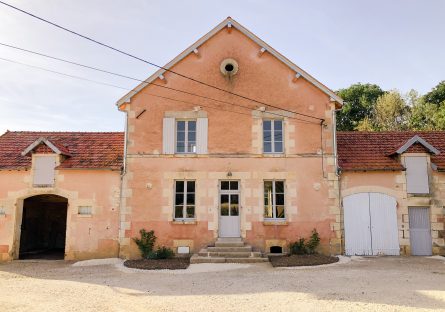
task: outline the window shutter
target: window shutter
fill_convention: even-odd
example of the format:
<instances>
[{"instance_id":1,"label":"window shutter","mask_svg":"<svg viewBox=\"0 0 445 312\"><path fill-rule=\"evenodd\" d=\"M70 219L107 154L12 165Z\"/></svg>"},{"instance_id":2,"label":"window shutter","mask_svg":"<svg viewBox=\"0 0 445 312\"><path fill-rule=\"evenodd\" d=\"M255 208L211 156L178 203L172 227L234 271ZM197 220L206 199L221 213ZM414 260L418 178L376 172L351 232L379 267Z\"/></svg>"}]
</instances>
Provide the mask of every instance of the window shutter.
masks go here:
<instances>
[{"instance_id":1,"label":"window shutter","mask_svg":"<svg viewBox=\"0 0 445 312\"><path fill-rule=\"evenodd\" d=\"M196 153L199 154L207 154L208 152L208 118L197 118L197 144Z\"/></svg>"},{"instance_id":2,"label":"window shutter","mask_svg":"<svg viewBox=\"0 0 445 312\"><path fill-rule=\"evenodd\" d=\"M175 118L169 117L165 117L163 120L163 154L174 154L175 150Z\"/></svg>"},{"instance_id":3,"label":"window shutter","mask_svg":"<svg viewBox=\"0 0 445 312\"><path fill-rule=\"evenodd\" d=\"M35 161L34 166L34 173L33 184L37 186L50 186L54 185L56 160L54 156L38 156L33 160Z\"/></svg>"},{"instance_id":4,"label":"window shutter","mask_svg":"<svg viewBox=\"0 0 445 312\"><path fill-rule=\"evenodd\" d=\"M407 182L407 193L416 194L428 194L429 192L428 170L427 161L427 157L405 157L405 161Z\"/></svg>"}]
</instances>

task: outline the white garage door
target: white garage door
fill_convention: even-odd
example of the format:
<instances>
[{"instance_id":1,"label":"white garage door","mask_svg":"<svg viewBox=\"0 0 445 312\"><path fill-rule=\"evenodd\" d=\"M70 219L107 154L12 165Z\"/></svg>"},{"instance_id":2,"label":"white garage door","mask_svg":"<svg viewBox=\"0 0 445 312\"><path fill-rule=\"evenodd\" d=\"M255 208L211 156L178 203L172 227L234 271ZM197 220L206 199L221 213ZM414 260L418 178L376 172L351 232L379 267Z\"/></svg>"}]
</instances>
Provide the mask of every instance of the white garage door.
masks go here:
<instances>
[{"instance_id":1,"label":"white garage door","mask_svg":"<svg viewBox=\"0 0 445 312\"><path fill-rule=\"evenodd\" d=\"M381 254L388 255L399 255L399 247L397 221L396 206L396 201L393 197L380 193L360 193L348 196L343 199L345 238L345 253L348 255L377 255Z\"/></svg>"}]
</instances>

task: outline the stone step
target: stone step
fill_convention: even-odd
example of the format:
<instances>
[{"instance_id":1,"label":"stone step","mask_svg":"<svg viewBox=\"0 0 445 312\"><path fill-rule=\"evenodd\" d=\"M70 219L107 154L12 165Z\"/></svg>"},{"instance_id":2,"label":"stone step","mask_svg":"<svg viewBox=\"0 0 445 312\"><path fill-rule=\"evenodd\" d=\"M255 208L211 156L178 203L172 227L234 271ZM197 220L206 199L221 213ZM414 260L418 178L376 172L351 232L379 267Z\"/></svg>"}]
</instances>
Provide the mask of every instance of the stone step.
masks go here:
<instances>
[{"instance_id":1,"label":"stone step","mask_svg":"<svg viewBox=\"0 0 445 312\"><path fill-rule=\"evenodd\" d=\"M211 246L207 247L207 250L210 252L251 252L253 247L245 245L247 246L237 247L217 247Z\"/></svg>"},{"instance_id":2,"label":"stone step","mask_svg":"<svg viewBox=\"0 0 445 312\"><path fill-rule=\"evenodd\" d=\"M209 251L205 249L202 249L198 254L199 256L208 257L217 257L236 258L240 258L257 257L261 257L261 253L259 252L250 252L252 251L244 252L223 252L217 251L219 252Z\"/></svg>"},{"instance_id":3,"label":"stone step","mask_svg":"<svg viewBox=\"0 0 445 312\"><path fill-rule=\"evenodd\" d=\"M206 263L258 263L269 262L268 258L256 257L238 258L234 257L236 258L212 257L201 257L196 254L191 257L190 262L191 264Z\"/></svg>"},{"instance_id":4,"label":"stone step","mask_svg":"<svg viewBox=\"0 0 445 312\"><path fill-rule=\"evenodd\" d=\"M215 247L244 247L244 242L240 240L238 241L232 240L234 241L218 240L215 243Z\"/></svg>"}]
</instances>

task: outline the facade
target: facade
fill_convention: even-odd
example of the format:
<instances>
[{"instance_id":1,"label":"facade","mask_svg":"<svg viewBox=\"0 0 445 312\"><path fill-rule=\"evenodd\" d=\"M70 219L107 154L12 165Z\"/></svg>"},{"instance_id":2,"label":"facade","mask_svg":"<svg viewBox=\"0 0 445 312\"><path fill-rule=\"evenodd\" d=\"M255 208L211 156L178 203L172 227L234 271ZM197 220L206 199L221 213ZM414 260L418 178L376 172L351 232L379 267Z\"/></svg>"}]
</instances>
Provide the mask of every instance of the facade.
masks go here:
<instances>
[{"instance_id":1,"label":"facade","mask_svg":"<svg viewBox=\"0 0 445 312\"><path fill-rule=\"evenodd\" d=\"M315 227L321 235L321 251L328 253L341 252L340 213L338 202L334 155L334 130L333 111L341 107L341 100L335 94L232 19L228 18L164 67L170 71L160 70L120 100L117 105L127 116L126 166L123 181L120 239L121 256L132 258L140 256L133 239L141 228L154 229L160 244L195 252L223 237L239 237L259 251L269 252L271 247L276 246L286 250L289 242L301 236L307 237ZM174 73L192 73L194 78L231 92L224 92L181 77ZM258 103L237 96L232 93L239 93L262 102ZM194 96L189 93L205 95L206 99ZM187 90L188 95L172 90Z\"/></svg>"},{"instance_id":2,"label":"facade","mask_svg":"<svg viewBox=\"0 0 445 312\"><path fill-rule=\"evenodd\" d=\"M340 191L342 202L342 223L344 231L344 249L346 254L375 255L381 254L398 255L418 255L445 254L444 232L445 214L445 134L442 130L434 132L341 132L337 134L338 146L338 159L341 172Z\"/></svg>"},{"instance_id":3,"label":"facade","mask_svg":"<svg viewBox=\"0 0 445 312\"><path fill-rule=\"evenodd\" d=\"M68 132L7 132L0 137L0 261L33 258L43 253L47 258L80 259L113 257L138 258L140 254L133 240L141 229L154 230L159 244L171 247L176 253L195 253L221 239L239 239L253 247L251 255L287 250L289 243L301 237L308 237L315 228L321 237L320 252L327 254L368 255L418 255L445 254L445 132L335 132L335 111L341 109L342 101L337 95L231 18L228 18L117 102L118 109L126 114L126 133Z\"/></svg>"},{"instance_id":4,"label":"facade","mask_svg":"<svg viewBox=\"0 0 445 312\"><path fill-rule=\"evenodd\" d=\"M123 133L34 132L7 132L0 137L0 260L27 259L43 253L50 258L79 259L113 257L118 257L118 230L120 183L124 138Z\"/></svg>"}]
</instances>

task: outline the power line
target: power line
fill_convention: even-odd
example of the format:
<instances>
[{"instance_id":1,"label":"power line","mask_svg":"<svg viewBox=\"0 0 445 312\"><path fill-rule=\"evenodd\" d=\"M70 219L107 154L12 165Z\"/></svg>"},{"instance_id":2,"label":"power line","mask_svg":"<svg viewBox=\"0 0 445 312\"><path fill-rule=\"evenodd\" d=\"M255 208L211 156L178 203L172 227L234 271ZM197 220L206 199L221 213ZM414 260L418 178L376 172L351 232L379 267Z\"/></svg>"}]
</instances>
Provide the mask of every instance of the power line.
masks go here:
<instances>
[{"instance_id":1,"label":"power line","mask_svg":"<svg viewBox=\"0 0 445 312\"><path fill-rule=\"evenodd\" d=\"M0 3L11 8L34 18L58 28L92 42L127 56L145 63L158 68L172 73L176 75L181 77L214 89L248 100L255 102L259 104L282 110L309 118L320 120L322 123L324 119L310 115L297 112L281 108L277 106L270 104L236 93L230 91L199 80L177 72L154 63L132 54L124 51L102 42L67 28L55 23L12 5L4 2L0 0Z\"/></svg>"},{"instance_id":2,"label":"power line","mask_svg":"<svg viewBox=\"0 0 445 312\"><path fill-rule=\"evenodd\" d=\"M11 45L0 42L0 45L14 49L37 55L48 58L74 65L93 70L116 76L128 79L145 83L148 85L154 85L154 86L194 96L222 103L240 107L252 110L252 108L243 105L221 100L187 91L166 86L157 84L153 82L147 82L143 80L129 76L118 73L113 72L96 67L91 66L72 61L42 53ZM286 116L279 113L272 112L268 112L268 114L277 115L275 116L292 118L298 120L307 121L293 116ZM133 91L134 90L126 88L125 90Z\"/></svg>"},{"instance_id":3,"label":"power line","mask_svg":"<svg viewBox=\"0 0 445 312\"><path fill-rule=\"evenodd\" d=\"M110 87L118 88L119 89L128 90L132 91L132 89L112 84L74 75L68 74L62 72L49 69L25 63L20 62L6 58L0 57L0 61L1 60L16 64L56 74L71 78L90 82ZM197 106L202 106L210 109L226 111L228 112L245 115L247 116L251 116L251 114L229 110L223 108L206 105L200 103L196 103L188 101L181 100L155 94L150 93L148 92L142 91L139 93L176 102L180 102ZM313 122L303 120L299 120L299 122L305 123L316 124Z\"/></svg>"}]
</instances>

